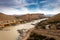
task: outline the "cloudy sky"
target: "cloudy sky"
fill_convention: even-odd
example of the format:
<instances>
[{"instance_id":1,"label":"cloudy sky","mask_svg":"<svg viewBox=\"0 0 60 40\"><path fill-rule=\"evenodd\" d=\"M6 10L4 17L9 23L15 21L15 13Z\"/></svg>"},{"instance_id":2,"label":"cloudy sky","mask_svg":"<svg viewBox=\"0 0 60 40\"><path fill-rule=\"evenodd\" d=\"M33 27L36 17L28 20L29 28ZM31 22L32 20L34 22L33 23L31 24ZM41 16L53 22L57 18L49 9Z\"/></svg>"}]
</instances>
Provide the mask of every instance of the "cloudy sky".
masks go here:
<instances>
[{"instance_id":1,"label":"cloudy sky","mask_svg":"<svg viewBox=\"0 0 60 40\"><path fill-rule=\"evenodd\" d=\"M9 15L15 14L13 15L17 14L18 16L19 14L22 15L20 14L33 13L38 13L51 14L56 14L60 12L60 0L0 0L0 12L2 12Z\"/></svg>"}]
</instances>

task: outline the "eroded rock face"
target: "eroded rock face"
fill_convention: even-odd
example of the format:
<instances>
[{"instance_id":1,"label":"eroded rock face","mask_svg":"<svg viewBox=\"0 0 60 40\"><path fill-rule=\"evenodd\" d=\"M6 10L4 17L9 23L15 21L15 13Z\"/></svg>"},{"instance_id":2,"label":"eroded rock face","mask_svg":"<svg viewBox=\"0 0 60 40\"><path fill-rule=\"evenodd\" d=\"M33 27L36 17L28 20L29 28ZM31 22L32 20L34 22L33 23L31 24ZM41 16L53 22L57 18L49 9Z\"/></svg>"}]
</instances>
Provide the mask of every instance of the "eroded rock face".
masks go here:
<instances>
[{"instance_id":1,"label":"eroded rock face","mask_svg":"<svg viewBox=\"0 0 60 40\"><path fill-rule=\"evenodd\" d=\"M16 18L21 19L22 19L26 21L29 21L39 19L47 17L43 14L35 13L37 14L30 14L22 15Z\"/></svg>"},{"instance_id":2,"label":"eroded rock face","mask_svg":"<svg viewBox=\"0 0 60 40\"><path fill-rule=\"evenodd\" d=\"M0 14L0 21L11 20L15 20L16 18L12 16L1 13Z\"/></svg>"}]
</instances>

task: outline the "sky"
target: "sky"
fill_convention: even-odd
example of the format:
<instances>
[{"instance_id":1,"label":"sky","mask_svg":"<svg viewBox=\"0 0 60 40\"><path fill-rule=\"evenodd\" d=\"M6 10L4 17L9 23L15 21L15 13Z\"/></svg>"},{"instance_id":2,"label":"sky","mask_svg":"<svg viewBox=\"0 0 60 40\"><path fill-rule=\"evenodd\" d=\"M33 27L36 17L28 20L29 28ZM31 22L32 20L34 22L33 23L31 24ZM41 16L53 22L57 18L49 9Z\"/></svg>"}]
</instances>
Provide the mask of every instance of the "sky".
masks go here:
<instances>
[{"instance_id":1,"label":"sky","mask_svg":"<svg viewBox=\"0 0 60 40\"><path fill-rule=\"evenodd\" d=\"M55 14L60 13L60 0L0 0L0 12L4 13L8 15L19 15L26 14L31 13L29 14L34 13L38 13L51 14Z\"/></svg>"}]
</instances>

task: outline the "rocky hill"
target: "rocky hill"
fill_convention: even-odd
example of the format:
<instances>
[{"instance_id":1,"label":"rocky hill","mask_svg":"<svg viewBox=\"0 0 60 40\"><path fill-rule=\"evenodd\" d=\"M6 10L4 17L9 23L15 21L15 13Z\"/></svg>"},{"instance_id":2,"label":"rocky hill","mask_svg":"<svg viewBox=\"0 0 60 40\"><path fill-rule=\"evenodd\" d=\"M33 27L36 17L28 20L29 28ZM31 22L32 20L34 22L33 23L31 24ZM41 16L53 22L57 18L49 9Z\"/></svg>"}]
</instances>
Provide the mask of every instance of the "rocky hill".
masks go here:
<instances>
[{"instance_id":1,"label":"rocky hill","mask_svg":"<svg viewBox=\"0 0 60 40\"><path fill-rule=\"evenodd\" d=\"M55 21L56 22L60 22L60 13L58 14L54 16L53 16L46 21L50 22Z\"/></svg>"},{"instance_id":2,"label":"rocky hill","mask_svg":"<svg viewBox=\"0 0 60 40\"><path fill-rule=\"evenodd\" d=\"M17 19L15 17L8 15L1 13L0 14L0 21L4 21L11 20L11 21Z\"/></svg>"},{"instance_id":3,"label":"rocky hill","mask_svg":"<svg viewBox=\"0 0 60 40\"><path fill-rule=\"evenodd\" d=\"M40 22L36 24L36 28L40 28L47 29L60 29L60 14L58 14L56 15L51 17L46 20Z\"/></svg>"},{"instance_id":4,"label":"rocky hill","mask_svg":"<svg viewBox=\"0 0 60 40\"><path fill-rule=\"evenodd\" d=\"M25 21L30 21L43 18L47 17L43 14L39 14L38 13L34 14L30 14L22 15L15 18L21 19Z\"/></svg>"}]
</instances>

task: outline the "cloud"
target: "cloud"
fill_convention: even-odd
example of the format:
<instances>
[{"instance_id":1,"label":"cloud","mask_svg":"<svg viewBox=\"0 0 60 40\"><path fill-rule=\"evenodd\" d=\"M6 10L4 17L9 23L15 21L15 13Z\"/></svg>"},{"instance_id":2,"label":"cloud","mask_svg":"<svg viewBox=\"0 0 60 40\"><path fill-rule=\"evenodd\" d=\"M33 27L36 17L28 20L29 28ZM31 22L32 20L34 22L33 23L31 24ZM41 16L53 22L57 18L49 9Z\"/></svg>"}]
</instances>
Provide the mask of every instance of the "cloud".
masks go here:
<instances>
[{"instance_id":1,"label":"cloud","mask_svg":"<svg viewBox=\"0 0 60 40\"><path fill-rule=\"evenodd\" d=\"M7 14L12 14L10 15L15 14L21 14L19 13L23 14L35 12L35 13L39 12L47 14L57 13L60 12L60 0L0 0L0 12L3 12Z\"/></svg>"},{"instance_id":2,"label":"cloud","mask_svg":"<svg viewBox=\"0 0 60 40\"><path fill-rule=\"evenodd\" d=\"M16 10L15 8L5 7L0 7L0 11L1 10L0 12L3 12L3 13L8 15L12 15L16 14L17 15L21 15L29 13L28 9L26 8L21 8L21 10Z\"/></svg>"},{"instance_id":3,"label":"cloud","mask_svg":"<svg viewBox=\"0 0 60 40\"><path fill-rule=\"evenodd\" d=\"M47 8L51 7L55 8L54 9L59 7L60 9L60 0L53 0L55 1L51 0L46 0L46 3L45 1L46 4L45 3L43 7Z\"/></svg>"},{"instance_id":4,"label":"cloud","mask_svg":"<svg viewBox=\"0 0 60 40\"><path fill-rule=\"evenodd\" d=\"M0 0L0 6L11 6L15 5L14 1L10 0Z\"/></svg>"},{"instance_id":5,"label":"cloud","mask_svg":"<svg viewBox=\"0 0 60 40\"><path fill-rule=\"evenodd\" d=\"M37 4L35 3L29 3L25 0L0 0L0 6L3 6L7 7L5 6L10 7L21 7L24 6L22 7L27 6L33 4Z\"/></svg>"},{"instance_id":6,"label":"cloud","mask_svg":"<svg viewBox=\"0 0 60 40\"><path fill-rule=\"evenodd\" d=\"M42 8L46 7L44 8L53 7L59 6L60 8L60 0L53 0L55 1L51 0L0 0L0 6L5 6L10 7L14 7L18 8L19 7L23 7L31 5L35 5L38 6L38 5L42 6Z\"/></svg>"}]
</instances>

